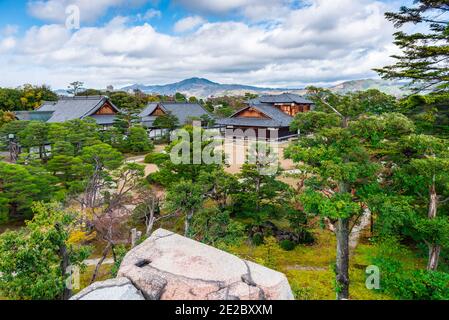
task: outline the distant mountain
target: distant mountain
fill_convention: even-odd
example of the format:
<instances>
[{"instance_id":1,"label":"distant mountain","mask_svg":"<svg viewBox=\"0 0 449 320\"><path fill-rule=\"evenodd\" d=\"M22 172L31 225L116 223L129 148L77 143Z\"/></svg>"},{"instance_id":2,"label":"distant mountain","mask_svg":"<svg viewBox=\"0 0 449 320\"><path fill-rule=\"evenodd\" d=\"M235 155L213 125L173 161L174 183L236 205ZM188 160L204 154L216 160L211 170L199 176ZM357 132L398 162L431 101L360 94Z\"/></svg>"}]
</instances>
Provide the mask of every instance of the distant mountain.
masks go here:
<instances>
[{"instance_id":1,"label":"distant mountain","mask_svg":"<svg viewBox=\"0 0 449 320\"><path fill-rule=\"evenodd\" d=\"M288 89L278 89L257 87L237 84L222 84L210 81L210 80L202 78L191 78L179 82L163 85L148 85L136 84L122 88L122 90L128 91L138 89L146 93L172 95L178 92L185 94L189 96L203 97L243 94L247 92L252 93L279 93L287 91L298 91L299 89L290 90Z\"/></svg>"},{"instance_id":2,"label":"distant mountain","mask_svg":"<svg viewBox=\"0 0 449 320\"><path fill-rule=\"evenodd\" d=\"M344 94L345 93L357 91L362 91L370 89L376 89L383 92L396 96L401 96L409 93L409 90L402 88L408 83L403 81L389 81L378 79L364 79L358 80L347 81L332 87L329 89L335 92Z\"/></svg>"},{"instance_id":3,"label":"distant mountain","mask_svg":"<svg viewBox=\"0 0 449 320\"><path fill-rule=\"evenodd\" d=\"M188 96L195 96L200 98L204 98L213 96L236 95L244 95L245 93L262 94L279 94L285 92L290 92L302 95L306 93L306 89L268 88L236 84L221 84L202 78L191 78L179 82L163 85L152 85L134 84L120 89L129 92L138 89L146 93L169 95L174 95L177 91ZM377 89L383 92L397 96L400 96L408 93L408 91L401 88L406 84L405 82L389 81L374 79L362 79L343 82L334 86L328 88L337 93L344 93L372 89ZM59 95L65 96L69 95L65 89L54 90L54 92Z\"/></svg>"},{"instance_id":4,"label":"distant mountain","mask_svg":"<svg viewBox=\"0 0 449 320\"><path fill-rule=\"evenodd\" d=\"M182 93L188 96L194 96L203 98L212 96L235 95L243 95L244 93L267 94L279 94L285 92L290 92L300 94L305 94L307 90L303 89L269 88L235 84L221 84L202 78L191 78L179 82L163 85L150 85L136 84L124 87L120 90L131 91L138 89L146 93L172 95L178 92ZM372 79L363 79L343 82L328 89L338 93L346 93L360 90L375 89L394 95L399 96L404 94L404 90L400 90L404 83Z\"/></svg>"}]
</instances>

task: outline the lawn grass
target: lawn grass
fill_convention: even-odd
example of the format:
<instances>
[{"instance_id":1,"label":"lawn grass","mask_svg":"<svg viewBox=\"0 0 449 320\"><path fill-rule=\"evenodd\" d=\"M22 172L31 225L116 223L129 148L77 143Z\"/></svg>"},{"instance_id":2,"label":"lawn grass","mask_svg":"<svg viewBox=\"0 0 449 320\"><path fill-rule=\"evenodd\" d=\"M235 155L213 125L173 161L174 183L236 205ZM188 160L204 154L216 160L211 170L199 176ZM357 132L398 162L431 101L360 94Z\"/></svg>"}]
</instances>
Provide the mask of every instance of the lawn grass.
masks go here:
<instances>
[{"instance_id":1,"label":"lawn grass","mask_svg":"<svg viewBox=\"0 0 449 320\"><path fill-rule=\"evenodd\" d=\"M300 245L291 251L284 251L275 243L270 243L259 246L254 246L248 242L238 246L225 247L227 251L240 257L266 266L284 273L287 277L295 295L296 299L309 300L335 300L334 281L335 276L333 272L332 267L335 262L336 242L334 234L327 230L316 229L314 232L316 239L315 245ZM372 245L364 244L360 244L353 253L350 260L350 277L351 281L350 290L350 299L357 300L388 300L393 298L389 296L366 288L365 283L366 278L365 269L369 261L369 252L374 249Z\"/></svg>"},{"instance_id":2,"label":"lawn grass","mask_svg":"<svg viewBox=\"0 0 449 320\"><path fill-rule=\"evenodd\" d=\"M87 266L84 271L80 273L80 285L79 289L73 290L74 294L75 294L90 285L90 282L92 278L96 266ZM112 264L102 264L99 271L96 281L103 281L112 278L111 272Z\"/></svg>"}]
</instances>

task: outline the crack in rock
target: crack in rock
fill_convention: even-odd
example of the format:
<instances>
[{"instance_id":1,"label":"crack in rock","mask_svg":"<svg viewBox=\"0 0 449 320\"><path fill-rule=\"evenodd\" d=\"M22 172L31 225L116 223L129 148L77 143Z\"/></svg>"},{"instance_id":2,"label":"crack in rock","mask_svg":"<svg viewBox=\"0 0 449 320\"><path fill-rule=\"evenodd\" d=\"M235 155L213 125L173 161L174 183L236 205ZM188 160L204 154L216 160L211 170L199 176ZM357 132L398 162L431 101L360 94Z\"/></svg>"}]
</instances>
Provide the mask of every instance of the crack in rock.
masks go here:
<instances>
[{"instance_id":1,"label":"crack in rock","mask_svg":"<svg viewBox=\"0 0 449 320\"><path fill-rule=\"evenodd\" d=\"M259 286L255 282L252 277L251 269L247 261L243 260L242 260L246 266L247 269L247 273L242 275L241 278L243 282L250 286L256 287L260 290L259 293L259 299L262 300L266 300L266 296L264 290Z\"/></svg>"}]
</instances>

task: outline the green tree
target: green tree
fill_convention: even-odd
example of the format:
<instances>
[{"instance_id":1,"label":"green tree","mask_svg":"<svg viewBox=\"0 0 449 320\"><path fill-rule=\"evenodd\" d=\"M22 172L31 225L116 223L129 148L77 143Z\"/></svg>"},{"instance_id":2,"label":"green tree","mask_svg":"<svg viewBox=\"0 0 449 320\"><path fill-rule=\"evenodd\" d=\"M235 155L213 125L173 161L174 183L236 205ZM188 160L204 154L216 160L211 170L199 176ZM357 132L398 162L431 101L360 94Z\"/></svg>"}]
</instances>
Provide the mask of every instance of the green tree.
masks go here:
<instances>
[{"instance_id":1,"label":"green tree","mask_svg":"<svg viewBox=\"0 0 449 320\"><path fill-rule=\"evenodd\" d=\"M204 130L200 128L191 126L184 126L176 138L166 149L171 158L163 162L159 166L159 171L149 175L149 180L167 186L175 182L182 180L191 181L195 183L199 180L201 172L212 172L220 168L224 160L224 156L215 150L216 144L211 138L206 135ZM196 137L202 136L201 141L194 141ZM210 157L210 161L205 161L206 157Z\"/></svg>"},{"instance_id":2,"label":"green tree","mask_svg":"<svg viewBox=\"0 0 449 320\"><path fill-rule=\"evenodd\" d=\"M71 229L73 229L76 218L75 214L63 211L58 204L51 204L35 203L32 207L34 218L26 223L26 227L20 231L8 232L0 235L0 281L0 290L3 294L12 299L69 299L72 290L65 284L69 283L67 271L69 266L82 266L82 261L88 257L89 251L87 247L78 247L70 245L68 241Z\"/></svg>"},{"instance_id":3,"label":"green tree","mask_svg":"<svg viewBox=\"0 0 449 320\"><path fill-rule=\"evenodd\" d=\"M50 159L46 165L46 169L61 181L68 190L70 187L70 182L83 180L83 175L87 168L83 164L82 160L78 157L76 157L65 155L55 155Z\"/></svg>"},{"instance_id":4,"label":"green tree","mask_svg":"<svg viewBox=\"0 0 449 320\"><path fill-rule=\"evenodd\" d=\"M235 113L235 110L228 106L222 106L220 107L219 107L215 110L215 114L219 117L224 118L228 117Z\"/></svg>"},{"instance_id":5,"label":"green tree","mask_svg":"<svg viewBox=\"0 0 449 320\"><path fill-rule=\"evenodd\" d=\"M285 153L287 157L291 158L296 162L302 162L301 170L311 175L306 180L308 184L306 191L301 199L307 214L319 214L335 221L336 225L337 250L336 269L337 299L345 299L349 297L349 236L351 219L363 213L362 206L370 195L370 185L377 186L377 176L381 167L376 160L371 158L371 153L366 147L367 139L357 134L366 130L361 128L371 122L359 118L365 111L367 107L360 104L358 98L351 94L342 96L328 91L312 87L308 90L317 106L318 111L331 113L337 115L340 119L339 127L332 127L335 122L335 118L331 117L324 119L327 121L314 121L317 128L313 129L313 122L309 122L306 128L313 136L302 136L298 143L289 147ZM389 126L397 128L396 121L390 121ZM317 117L307 116L312 119ZM397 119L403 122L403 118ZM381 121L386 121L383 117Z\"/></svg>"},{"instance_id":6,"label":"green tree","mask_svg":"<svg viewBox=\"0 0 449 320\"><path fill-rule=\"evenodd\" d=\"M214 126L216 122L214 118L207 114L203 114L200 118L203 127L210 128Z\"/></svg>"},{"instance_id":7,"label":"green tree","mask_svg":"<svg viewBox=\"0 0 449 320\"><path fill-rule=\"evenodd\" d=\"M80 157L83 161L83 162L89 166L85 183L84 198L82 201L84 206L88 208L93 208L97 205L99 193L100 191L113 183L111 173L122 165L124 160L121 153L109 145L105 143L84 147L81 153Z\"/></svg>"},{"instance_id":8,"label":"green tree","mask_svg":"<svg viewBox=\"0 0 449 320\"><path fill-rule=\"evenodd\" d=\"M415 121L417 127L418 133L437 135L442 137L449 138L449 111L447 107L447 102L449 99L449 93L441 92L436 92L423 95L412 95L401 101L401 107L408 116Z\"/></svg>"},{"instance_id":9,"label":"green tree","mask_svg":"<svg viewBox=\"0 0 449 320\"><path fill-rule=\"evenodd\" d=\"M192 97L189 97L188 102L191 103L198 103L198 99L194 96L190 96Z\"/></svg>"},{"instance_id":10,"label":"green tree","mask_svg":"<svg viewBox=\"0 0 449 320\"><path fill-rule=\"evenodd\" d=\"M129 136L124 142L125 144L124 151L137 153L142 152L148 152L153 150L154 146L150 140L147 132L143 127L139 125L140 126L134 126L130 128Z\"/></svg>"},{"instance_id":11,"label":"green tree","mask_svg":"<svg viewBox=\"0 0 449 320\"><path fill-rule=\"evenodd\" d=\"M8 110L13 111L17 111L24 110L24 107L22 105L21 98L22 94L20 90L16 89L2 88L0 88L0 110L6 111Z\"/></svg>"},{"instance_id":12,"label":"green tree","mask_svg":"<svg viewBox=\"0 0 449 320\"><path fill-rule=\"evenodd\" d=\"M41 86L34 86L27 84L20 88L22 94L20 98L23 110L32 110L36 109L41 106L44 101L57 101L58 99L57 95L51 91L50 87L45 85Z\"/></svg>"},{"instance_id":13,"label":"green tree","mask_svg":"<svg viewBox=\"0 0 449 320\"><path fill-rule=\"evenodd\" d=\"M47 201L51 200L54 194L59 189L55 185L55 179L51 177L48 173L28 167L16 164L8 164L0 161L0 193L0 220L6 220L10 218L15 219L21 219L30 217L30 208L33 201Z\"/></svg>"},{"instance_id":14,"label":"green tree","mask_svg":"<svg viewBox=\"0 0 449 320\"><path fill-rule=\"evenodd\" d=\"M336 114L319 111L315 112L298 113L295 117L291 124L291 131L299 131L300 134L309 134L314 132L318 129L329 128L333 127L338 126L341 120Z\"/></svg>"},{"instance_id":15,"label":"green tree","mask_svg":"<svg viewBox=\"0 0 449 320\"><path fill-rule=\"evenodd\" d=\"M145 108L146 104L146 100L144 97L137 95L132 95L125 92L116 92L111 95L111 99L112 103L119 108L121 112L117 115L114 121L114 126L123 134L127 136L129 135L130 128L132 127L135 122L139 120L138 114Z\"/></svg>"},{"instance_id":16,"label":"green tree","mask_svg":"<svg viewBox=\"0 0 449 320\"><path fill-rule=\"evenodd\" d=\"M171 131L175 129L180 125L179 120L176 116L170 113L169 113L159 116L154 120L153 125L155 128L164 129Z\"/></svg>"},{"instance_id":17,"label":"green tree","mask_svg":"<svg viewBox=\"0 0 449 320\"><path fill-rule=\"evenodd\" d=\"M357 99L362 106L363 110L367 113L374 114L381 114L391 112L398 112L398 103L397 99L393 96L382 92L376 89L370 89L365 91L360 91L353 93L354 98Z\"/></svg>"},{"instance_id":18,"label":"green tree","mask_svg":"<svg viewBox=\"0 0 449 320\"><path fill-rule=\"evenodd\" d=\"M84 90L83 85L84 87L84 83L79 81L75 81L75 82L70 83L67 90L68 93L74 96L75 96L79 95L77 94Z\"/></svg>"},{"instance_id":19,"label":"green tree","mask_svg":"<svg viewBox=\"0 0 449 320\"><path fill-rule=\"evenodd\" d=\"M261 167L256 164L245 163L242 167L241 171L238 175L240 182L237 192L232 195L233 203L233 212L244 217L251 217L256 223L260 223L269 218L278 217L282 217L289 205L286 195L289 191L288 185L276 179L279 174L278 169L272 174L267 174Z\"/></svg>"},{"instance_id":20,"label":"green tree","mask_svg":"<svg viewBox=\"0 0 449 320\"><path fill-rule=\"evenodd\" d=\"M15 116L13 112L0 110L0 128L7 123L11 122L15 120Z\"/></svg>"},{"instance_id":21,"label":"green tree","mask_svg":"<svg viewBox=\"0 0 449 320\"><path fill-rule=\"evenodd\" d=\"M24 86L14 89L4 88L0 88L0 110L7 111L16 111L33 110L37 108L45 101L57 101L58 99L57 95L51 91L50 87L45 85L39 86L33 86L29 84L25 84Z\"/></svg>"},{"instance_id":22,"label":"green tree","mask_svg":"<svg viewBox=\"0 0 449 320\"><path fill-rule=\"evenodd\" d=\"M178 102L187 102L187 100L186 96L181 93L177 92L176 93L174 97L175 101Z\"/></svg>"},{"instance_id":23,"label":"green tree","mask_svg":"<svg viewBox=\"0 0 449 320\"><path fill-rule=\"evenodd\" d=\"M52 156L54 157L59 155L66 156L73 156L75 153L75 149L73 145L69 142L65 141L57 141L53 144L52 149Z\"/></svg>"},{"instance_id":24,"label":"green tree","mask_svg":"<svg viewBox=\"0 0 449 320\"><path fill-rule=\"evenodd\" d=\"M9 144L9 136L13 134L15 141L16 139L17 141L19 132L23 131L28 125L30 121L24 121L16 120L18 121L13 121L5 123L3 126L0 126L0 147L6 149L8 148Z\"/></svg>"},{"instance_id":25,"label":"green tree","mask_svg":"<svg viewBox=\"0 0 449 320\"><path fill-rule=\"evenodd\" d=\"M289 147L286 151L286 156L304 164L299 166L302 171L307 173L311 176L306 180L307 186L306 190L300 197L304 210L307 214L316 214L329 219L335 224L337 242L336 277L337 299L349 299L349 243L350 223L353 218L359 216L363 213L361 199L357 192L365 186L374 183L379 167L374 163L370 161L369 154L358 138L354 137L346 125L341 127L318 129L313 136L302 137L297 144Z\"/></svg>"},{"instance_id":26,"label":"green tree","mask_svg":"<svg viewBox=\"0 0 449 320\"><path fill-rule=\"evenodd\" d=\"M227 173L221 167L217 169L212 171L202 171L199 176L198 183L203 186L206 191L206 196L214 201L218 206L220 210L224 210L227 206L230 198L234 194L238 193L239 187L238 179L235 175Z\"/></svg>"},{"instance_id":27,"label":"green tree","mask_svg":"<svg viewBox=\"0 0 449 320\"><path fill-rule=\"evenodd\" d=\"M411 216L413 229L413 237L417 240L425 243L428 247L428 260L427 269L435 271L438 267L439 258L442 247L449 247L449 240L447 236L449 232L449 225L447 212L449 197L449 142L435 137L423 135L412 135L401 140L400 152L406 153L409 156L398 163L398 167L394 172L393 178L397 192L412 197L412 203L415 209L415 215ZM446 207L446 210L439 210Z\"/></svg>"},{"instance_id":28,"label":"green tree","mask_svg":"<svg viewBox=\"0 0 449 320\"><path fill-rule=\"evenodd\" d=\"M81 91L81 90L76 93L77 96L100 96L104 93L100 90L94 89L86 89Z\"/></svg>"},{"instance_id":29,"label":"green tree","mask_svg":"<svg viewBox=\"0 0 449 320\"><path fill-rule=\"evenodd\" d=\"M169 188L166 199L166 203L165 203L167 210L174 212L175 211L179 212L185 216L185 223L184 232L186 237L189 236L191 222L194 215L203 205L204 199L204 191L202 187L198 184L191 181L181 180Z\"/></svg>"},{"instance_id":30,"label":"green tree","mask_svg":"<svg viewBox=\"0 0 449 320\"><path fill-rule=\"evenodd\" d=\"M434 91L447 91L449 83L449 71L448 67L449 49L449 39L448 35L449 29L449 21L447 17L449 10L449 5L446 0L417 0L412 7L402 6L398 12L390 12L386 13L386 18L394 23L396 28L401 28L405 25L410 24L423 26L419 31L412 33L407 33L400 30L394 34L395 39L394 43L402 49L403 54L392 56L398 61L394 64L377 70L385 79L407 79L412 81L411 85L415 91L431 90Z\"/></svg>"},{"instance_id":31,"label":"green tree","mask_svg":"<svg viewBox=\"0 0 449 320\"><path fill-rule=\"evenodd\" d=\"M46 151L46 146L49 141L49 126L47 123L38 121L31 121L25 128L18 133L18 137L21 145L31 150L33 148L38 148L39 152L39 158L46 162L48 158Z\"/></svg>"},{"instance_id":32,"label":"green tree","mask_svg":"<svg viewBox=\"0 0 449 320\"><path fill-rule=\"evenodd\" d=\"M84 119L76 119L60 123L52 123L49 128L48 137L49 142L54 146L55 144L63 142L72 144L74 151L73 155L79 155L83 147L92 145L100 142L99 127L94 119L90 118Z\"/></svg>"}]
</instances>

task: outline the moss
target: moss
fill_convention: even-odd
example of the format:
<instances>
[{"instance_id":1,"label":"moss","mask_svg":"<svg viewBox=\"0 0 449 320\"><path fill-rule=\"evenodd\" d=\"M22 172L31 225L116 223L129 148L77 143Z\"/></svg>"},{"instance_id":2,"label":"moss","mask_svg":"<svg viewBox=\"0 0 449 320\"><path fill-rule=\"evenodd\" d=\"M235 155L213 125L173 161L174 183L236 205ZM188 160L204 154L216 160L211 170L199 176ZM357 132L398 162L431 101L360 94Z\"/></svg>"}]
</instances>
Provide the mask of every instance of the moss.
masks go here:
<instances>
[{"instance_id":1,"label":"moss","mask_svg":"<svg viewBox=\"0 0 449 320\"><path fill-rule=\"evenodd\" d=\"M314 234L317 242L313 245L298 245L291 251L286 251L280 248L278 244L266 239L265 244L259 246L255 246L249 241L238 246L229 246L224 249L242 258L256 262L284 273L288 279L296 299L303 300L334 300L336 296L334 286L334 280L335 276L330 266L335 263L335 253L336 243L335 236L332 232L320 229L315 229ZM350 298L356 300L383 300L392 299L388 295L380 293L374 290L368 290L365 285L366 276L365 269L368 264L370 254L376 247L366 244L361 244L353 254L350 261L350 277L351 281L350 290Z\"/></svg>"},{"instance_id":2,"label":"moss","mask_svg":"<svg viewBox=\"0 0 449 320\"><path fill-rule=\"evenodd\" d=\"M74 294L75 294L90 285L91 280L96 267L95 265L91 266L88 266L80 275L80 287L78 290L74 290ZM100 268L99 272L97 276L96 281L103 281L112 278L111 270L112 266L111 264L102 264Z\"/></svg>"}]
</instances>

